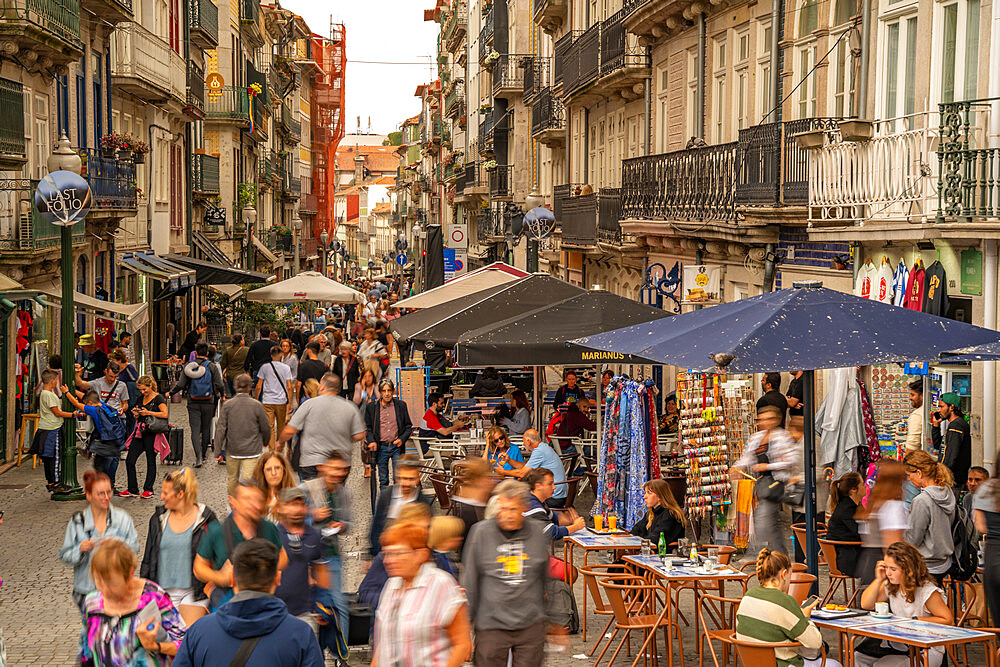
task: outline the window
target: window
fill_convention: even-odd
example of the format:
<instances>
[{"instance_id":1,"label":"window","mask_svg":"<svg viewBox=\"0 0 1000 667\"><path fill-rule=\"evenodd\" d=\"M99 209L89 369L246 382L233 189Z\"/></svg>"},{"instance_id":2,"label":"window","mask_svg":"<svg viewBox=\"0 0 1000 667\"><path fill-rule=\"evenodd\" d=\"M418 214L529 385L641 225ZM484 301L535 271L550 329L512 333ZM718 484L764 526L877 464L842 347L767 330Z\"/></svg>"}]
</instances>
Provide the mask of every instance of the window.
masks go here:
<instances>
[{"instance_id":1,"label":"window","mask_svg":"<svg viewBox=\"0 0 1000 667\"><path fill-rule=\"evenodd\" d=\"M833 66L834 86L834 102L835 116L840 117L851 116L854 106L855 84L855 76L853 62L848 42L846 38L839 41L835 50Z\"/></svg>"},{"instance_id":2,"label":"window","mask_svg":"<svg viewBox=\"0 0 1000 667\"><path fill-rule=\"evenodd\" d=\"M884 118L889 119L913 113L915 101L915 66L917 42L916 38L917 16L908 16L883 24L884 38L883 64L880 70L880 75L883 79L883 85L878 88L883 91L883 100L881 106Z\"/></svg>"},{"instance_id":3,"label":"window","mask_svg":"<svg viewBox=\"0 0 1000 667\"><path fill-rule=\"evenodd\" d=\"M728 110L725 99L726 87L726 82L724 77L716 79L713 104L715 108L714 119L714 143L723 143L727 140L724 121Z\"/></svg>"},{"instance_id":4,"label":"window","mask_svg":"<svg viewBox=\"0 0 1000 667\"><path fill-rule=\"evenodd\" d=\"M774 118L770 113L776 104L772 97L771 64L770 62L772 31L770 23L761 23L758 28L757 37L758 48L757 49L756 81L755 81L757 105L760 122L774 122Z\"/></svg>"},{"instance_id":5,"label":"window","mask_svg":"<svg viewBox=\"0 0 1000 667\"><path fill-rule=\"evenodd\" d=\"M665 62L660 69L658 79L660 85L657 92L658 108L659 129L657 133L657 150L660 152L667 152L667 141L670 115L670 111L668 93L668 70L667 65Z\"/></svg>"},{"instance_id":6,"label":"window","mask_svg":"<svg viewBox=\"0 0 1000 667\"><path fill-rule=\"evenodd\" d=\"M798 37L805 37L810 35L818 28L818 8L819 10L818 0L805 0L800 9L798 29Z\"/></svg>"},{"instance_id":7,"label":"window","mask_svg":"<svg viewBox=\"0 0 1000 667\"><path fill-rule=\"evenodd\" d=\"M834 11L833 25L838 26L847 23L857 12L857 8L855 0L836 0Z\"/></svg>"},{"instance_id":8,"label":"window","mask_svg":"<svg viewBox=\"0 0 1000 667\"><path fill-rule=\"evenodd\" d=\"M797 118L807 118L815 116L816 110L816 77L812 70L816 56L816 48L812 43L798 50L796 60L797 66L796 81L804 80L797 90Z\"/></svg>"},{"instance_id":9,"label":"window","mask_svg":"<svg viewBox=\"0 0 1000 667\"><path fill-rule=\"evenodd\" d=\"M687 108L687 137L694 137L698 136L698 115L702 113L702 110L698 108L697 85L698 71L699 63L696 49L688 50L688 61L687 74L688 90L687 95L688 99Z\"/></svg>"},{"instance_id":10,"label":"window","mask_svg":"<svg viewBox=\"0 0 1000 667\"><path fill-rule=\"evenodd\" d=\"M738 45L738 63L743 63L749 59L750 49L750 36L748 32L743 32L737 36Z\"/></svg>"},{"instance_id":11,"label":"window","mask_svg":"<svg viewBox=\"0 0 1000 667\"><path fill-rule=\"evenodd\" d=\"M737 75L736 105L737 117L737 129L741 130L748 127L748 73L744 70Z\"/></svg>"},{"instance_id":12,"label":"window","mask_svg":"<svg viewBox=\"0 0 1000 667\"><path fill-rule=\"evenodd\" d=\"M960 0L940 7L935 14L935 20L942 26L940 48L941 77L940 102L950 102L960 99L973 99L977 97L979 45L980 0Z\"/></svg>"}]
</instances>

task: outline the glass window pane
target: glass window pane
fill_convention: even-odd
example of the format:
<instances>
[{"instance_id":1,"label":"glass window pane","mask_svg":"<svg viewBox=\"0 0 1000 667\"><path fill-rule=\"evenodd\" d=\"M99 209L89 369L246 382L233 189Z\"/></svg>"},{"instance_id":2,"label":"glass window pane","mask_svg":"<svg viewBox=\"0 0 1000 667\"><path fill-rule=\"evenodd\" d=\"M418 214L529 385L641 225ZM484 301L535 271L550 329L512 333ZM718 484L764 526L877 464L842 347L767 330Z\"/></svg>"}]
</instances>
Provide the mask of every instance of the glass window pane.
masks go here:
<instances>
[{"instance_id":1,"label":"glass window pane","mask_svg":"<svg viewBox=\"0 0 1000 667\"><path fill-rule=\"evenodd\" d=\"M913 17L906 20L906 52L904 100L904 107L903 111L904 115L909 115L915 112L915 65L917 46L917 18Z\"/></svg>"},{"instance_id":2,"label":"glass window pane","mask_svg":"<svg viewBox=\"0 0 1000 667\"><path fill-rule=\"evenodd\" d=\"M817 0L805 0L801 10L799 24L799 36L802 37L811 33L817 29L818 15L818 5Z\"/></svg>"},{"instance_id":3,"label":"glass window pane","mask_svg":"<svg viewBox=\"0 0 1000 667\"><path fill-rule=\"evenodd\" d=\"M835 7L834 25L839 25L848 22L852 16L856 13L856 3L852 0L837 0Z\"/></svg>"},{"instance_id":4,"label":"glass window pane","mask_svg":"<svg viewBox=\"0 0 1000 667\"><path fill-rule=\"evenodd\" d=\"M954 101L955 85L955 73L956 57L955 50L957 46L957 4L953 4L944 8L944 20L942 64L942 90L941 95L943 103Z\"/></svg>"},{"instance_id":5,"label":"glass window pane","mask_svg":"<svg viewBox=\"0 0 1000 667\"><path fill-rule=\"evenodd\" d=\"M898 115L896 110L897 98L898 55L899 39L899 23L894 23L887 26L886 77L886 95L885 114L886 118L893 118Z\"/></svg>"},{"instance_id":6,"label":"glass window pane","mask_svg":"<svg viewBox=\"0 0 1000 667\"><path fill-rule=\"evenodd\" d=\"M978 98L977 89L978 78L979 40L980 8L980 0L967 0L967 12L965 46L966 50L964 71L965 78L964 99L974 99Z\"/></svg>"}]
</instances>

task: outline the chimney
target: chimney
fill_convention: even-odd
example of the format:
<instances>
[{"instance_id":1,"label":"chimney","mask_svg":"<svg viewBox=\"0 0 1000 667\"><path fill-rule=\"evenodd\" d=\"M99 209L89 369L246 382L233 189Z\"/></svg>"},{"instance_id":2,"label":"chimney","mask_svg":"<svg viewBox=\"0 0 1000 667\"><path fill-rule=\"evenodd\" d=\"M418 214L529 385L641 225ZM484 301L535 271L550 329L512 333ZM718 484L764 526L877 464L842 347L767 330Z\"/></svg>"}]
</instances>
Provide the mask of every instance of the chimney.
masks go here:
<instances>
[{"instance_id":1,"label":"chimney","mask_svg":"<svg viewBox=\"0 0 1000 667\"><path fill-rule=\"evenodd\" d=\"M364 182L363 174L365 158L359 151L354 158L354 176L355 184L359 185Z\"/></svg>"}]
</instances>

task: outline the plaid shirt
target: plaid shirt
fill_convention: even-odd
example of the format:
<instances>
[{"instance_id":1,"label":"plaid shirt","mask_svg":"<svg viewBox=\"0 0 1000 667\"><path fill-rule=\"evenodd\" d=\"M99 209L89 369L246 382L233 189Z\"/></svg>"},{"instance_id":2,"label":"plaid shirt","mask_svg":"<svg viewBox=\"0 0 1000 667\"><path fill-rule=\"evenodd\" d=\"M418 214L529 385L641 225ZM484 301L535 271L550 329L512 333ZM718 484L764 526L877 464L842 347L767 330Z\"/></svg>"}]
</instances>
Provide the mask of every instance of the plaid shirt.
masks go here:
<instances>
[{"instance_id":1,"label":"plaid shirt","mask_svg":"<svg viewBox=\"0 0 1000 667\"><path fill-rule=\"evenodd\" d=\"M776 481L784 482L791 478L801 466L801 452L796 442L786 430L778 428L771 431L768 445L767 456L769 460L768 471ZM756 452L757 448L761 446L764 436L764 432L757 432L748 440L742 456L736 465L749 469L758 462Z\"/></svg>"}]
</instances>

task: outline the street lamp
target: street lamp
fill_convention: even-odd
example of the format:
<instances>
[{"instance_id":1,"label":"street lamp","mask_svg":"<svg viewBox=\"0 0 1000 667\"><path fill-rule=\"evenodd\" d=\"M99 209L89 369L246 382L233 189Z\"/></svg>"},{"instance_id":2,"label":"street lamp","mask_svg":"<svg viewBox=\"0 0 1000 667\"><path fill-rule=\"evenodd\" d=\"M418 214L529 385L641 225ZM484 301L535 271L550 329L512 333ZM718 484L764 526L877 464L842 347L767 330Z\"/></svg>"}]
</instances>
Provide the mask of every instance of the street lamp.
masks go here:
<instances>
[{"instance_id":1,"label":"street lamp","mask_svg":"<svg viewBox=\"0 0 1000 667\"><path fill-rule=\"evenodd\" d=\"M73 264L73 250L72 225L60 226L61 234L61 286L62 298L60 322L61 328L61 350L63 369L63 378L73 378L75 374ZM52 494L54 500L79 500L84 496L77 481L76 462L76 420L68 419L63 421L63 435L62 468L59 482L70 489L67 493ZM82 161L79 155L74 151L66 134L62 133L51 155L47 161L48 172L68 171L78 175L82 175ZM63 401L63 409L67 411L74 410L64 396Z\"/></svg>"},{"instance_id":2,"label":"street lamp","mask_svg":"<svg viewBox=\"0 0 1000 667\"><path fill-rule=\"evenodd\" d=\"M321 248L321 270L323 275L326 276L327 274L326 266L328 249L327 245L329 238L328 232L324 229L320 234Z\"/></svg>"},{"instance_id":3,"label":"street lamp","mask_svg":"<svg viewBox=\"0 0 1000 667\"><path fill-rule=\"evenodd\" d=\"M241 215L246 232L247 246L246 269L250 270L253 264L252 259L252 227L257 218L257 212L252 204L243 209Z\"/></svg>"},{"instance_id":4,"label":"street lamp","mask_svg":"<svg viewBox=\"0 0 1000 667\"><path fill-rule=\"evenodd\" d=\"M538 265L539 245L538 240L529 236L527 246L527 269L529 273L534 273L539 271ZM544 205L544 197L535 190L526 197L524 207L526 212L530 211L535 208L540 207Z\"/></svg>"},{"instance_id":5,"label":"street lamp","mask_svg":"<svg viewBox=\"0 0 1000 667\"><path fill-rule=\"evenodd\" d=\"M300 258L299 239L303 225L303 222L299 214L299 209L297 205L293 212L292 228L293 232L294 260L293 267L295 276L300 272Z\"/></svg>"}]
</instances>

